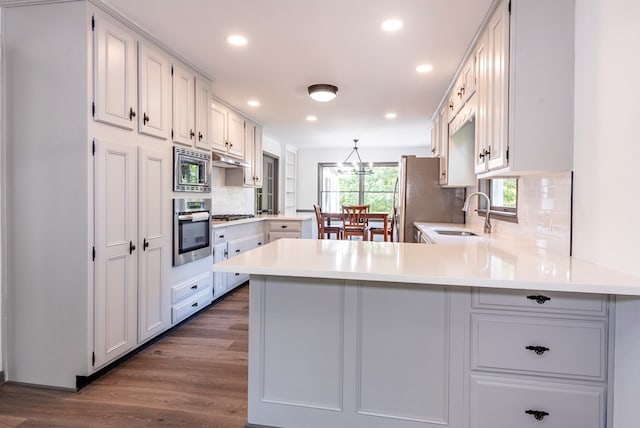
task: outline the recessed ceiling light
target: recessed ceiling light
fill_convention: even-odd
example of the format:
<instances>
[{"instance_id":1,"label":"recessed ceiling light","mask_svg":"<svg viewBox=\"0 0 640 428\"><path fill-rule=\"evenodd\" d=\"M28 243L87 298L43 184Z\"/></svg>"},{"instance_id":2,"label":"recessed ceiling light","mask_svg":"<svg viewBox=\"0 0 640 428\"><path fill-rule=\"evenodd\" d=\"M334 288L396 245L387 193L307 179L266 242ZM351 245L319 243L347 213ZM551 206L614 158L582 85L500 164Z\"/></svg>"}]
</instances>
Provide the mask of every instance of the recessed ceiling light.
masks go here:
<instances>
[{"instance_id":1,"label":"recessed ceiling light","mask_svg":"<svg viewBox=\"0 0 640 428\"><path fill-rule=\"evenodd\" d=\"M248 41L246 38L240 35L231 35L227 37L227 42L232 45L237 46L243 46L247 45Z\"/></svg>"},{"instance_id":2,"label":"recessed ceiling light","mask_svg":"<svg viewBox=\"0 0 640 428\"><path fill-rule=\"evenodd\" d=\"M260 102L256 100L249 100L247 103L248 105L252 107L256 107L260 106Z\"/></svg>"},{"instance_id":3,"label":"recessed ceiling light","mask_svg":"<svg viewBox=\"0 0 640 428\"><path fill-rule=\"evenodd\" d=\"M419 73L425 73L429 72L433 70L433 66L428 64L422 64L416 67L416 71Z\"/></svg>"},{"instance_id":4,"label":"recessed ceiling light","mask_svg":"<svg viewBox=\"0 0 640 428\"><path fill-rule=\"evenodd\" d=\"M317 116L313 115L308 115L306 118L307 121L313 122L317 121Z\"/></svg>"},{"instance_id":5,"label":"recessed ceiling light","mask_svg":"<svg viewBox=\"0 0 640 428\"><path fill-rule=\"evenodd\" d=\"M393 112L390 112L385 114L385 118L390 119L395 119L397 116L397 114Z\"/></svg>"},{"instance_id":6,"label":"recessed ceiling light","mask_svg":"<svg viewBox=\"0 0 640 428\"><path fill-rule=\"evenodd\" d=\"M385 20L382 24L381 27L384 31L391 32L396 31L402 28L403 24L402 20L396 19L387 19L389 20Z\"/></svg>"}]
</instances>

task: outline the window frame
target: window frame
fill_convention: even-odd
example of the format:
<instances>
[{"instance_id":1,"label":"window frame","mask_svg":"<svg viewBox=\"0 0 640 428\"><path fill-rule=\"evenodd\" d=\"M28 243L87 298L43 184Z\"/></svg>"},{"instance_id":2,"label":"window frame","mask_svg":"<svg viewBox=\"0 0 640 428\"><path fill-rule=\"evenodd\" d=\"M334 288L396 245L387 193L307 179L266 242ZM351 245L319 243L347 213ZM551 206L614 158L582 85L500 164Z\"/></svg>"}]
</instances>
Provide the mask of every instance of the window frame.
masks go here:
<instances>
[{"instance_id":1,"label":"window frame","mask_svg":"<svg viewBox=\"0 0 640 428\"><path fill-rule=\"evenodd\" d=\"M318 171L317 200L319 205L322 201L323 185L324 177L323 172L323 168L328 167L338 167L342 164L338 162L318 162ZM364 204L365 190L365 179L366 175L359 175L358 186L358 204ZM399 168L399 162L386 162L367 162L367 165L371 165L373 168L378 167L394 167ZM394 191L387 193L395 193L395 189ZM394 210L392 206L390 210Z\"/></svg>"},{"instance_id":2,"label":"window frame","mask_svg":"<svg viewBox=\"0 0 640 428\"><path fill-rule=\"evenodd\" d=\"M481 179L478 180L478 190L488 195L490 200L493 201L492 192L492 180L509 179L516 179L516 207L514 208L492 205L490 208L490 215L492 219L505 221L514 223L518 223L519 182L519 177L515 176L502 176L500 177L496 177ZM478 198L477 213L479 217L485 217L487 211L485 198Z\"/></svg>"}]
</instances>

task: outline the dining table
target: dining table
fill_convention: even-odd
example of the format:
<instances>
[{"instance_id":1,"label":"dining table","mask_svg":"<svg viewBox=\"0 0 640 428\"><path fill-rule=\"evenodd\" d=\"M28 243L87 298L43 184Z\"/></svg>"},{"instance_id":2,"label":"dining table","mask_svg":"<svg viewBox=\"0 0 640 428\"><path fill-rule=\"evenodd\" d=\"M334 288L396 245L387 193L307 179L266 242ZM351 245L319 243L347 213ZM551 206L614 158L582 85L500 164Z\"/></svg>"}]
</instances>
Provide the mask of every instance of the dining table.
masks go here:
<instances>
[{"instance_id":1,"label":"dining table","mask_svg":"<svg viewBox=\"0 0 640 428\"><path fill-rule=\"evenodd\" d=\"M389 235L388 224L389 212L369 212L366 214L367 220L382 220L383 224L383 233L384 241L389 241ZM337 212L321 212L323 224L330 226L332 220L336 220L343 221L343 213Z\"/></svg>"}]
</instances>

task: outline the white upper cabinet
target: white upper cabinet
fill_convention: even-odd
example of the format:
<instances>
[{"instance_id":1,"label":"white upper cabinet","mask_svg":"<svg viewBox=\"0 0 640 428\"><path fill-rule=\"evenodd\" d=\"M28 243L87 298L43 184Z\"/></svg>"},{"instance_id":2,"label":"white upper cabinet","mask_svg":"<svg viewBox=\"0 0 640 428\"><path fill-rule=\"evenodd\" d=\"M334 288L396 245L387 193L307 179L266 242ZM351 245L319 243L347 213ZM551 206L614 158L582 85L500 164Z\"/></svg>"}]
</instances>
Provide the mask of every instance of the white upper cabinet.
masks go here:
<instances>
[{"instance_id":1,"label":"white upper cabinet","mask_svg":"<svg viewBox=\"0 0 640 428\"><path fill-rule=\"evenodd\" d=\"M227 141L228 145L227 147L228 153L236 157L244 159L245 157L245 146L244 141L245 133L244 135L245 122L244 118L238 114L232 111L228 111L227 116Z\"/></svg>"},{"instance_id":2,"label":"white upper cabinet","mask_svg":"<svg viewBox=\"0 0 640 428\"><path fill-rule=\"evenodd\" d=\"M211 122L210 118L209 105L211 94L209 82L207 82L200 78L196 78L195 85L195 125L196 129L195 144L196 148L204 149L210 151L212 150L211 135Z\"/></svg>"},{"instance_id":3,"label":"white upper cabinet","mask_svg":"<svg viewBox=\"0 0 640 428\"><path fill-rule=\"evenodd\" d=\"M138 126L139 132L168 140L171 128L170 117L171 99L170 76L170 68L168 58L163 52L144 43L138 41L138 85L139 103Z\"/></svg>"},{"instance_id":4,"label":"white upper cabinet","mask_svg":"<svg viewBox=\"0 0 640 428\"><path fill-rule=\"evenodd\" d=\"M476 148L476 171L484 177L496 175L512 175L545 171L553 172L570 171L572 167L574 46L573 33L575 6L574 0L505 0L499 4L484 31L476 50L477 60L479 106L478 113L478 127L483 132ZM544 31L540 31L539 22L544 22Z\"/></svg>"},{"instance_id":5,"label":"white upper cabinet","mask_svg":"<svg viewBox=\"0 0 640 428\"><path fill-rule=\"evenodd\" d=\"M136 69L135 38L134 34L105 15L96 13L93 18L95 91L94 96L94 116L95 120L128 129L133 130L137 113L136 102Z\"/></svg>"},{"instance_id":6,"label":"white upper cabinet","mask_svg":"<svg viewBox=\"0 0 640 428\"><path fill-rule=\"evenodd\" d=\"M508 89L508 55L509 15L507 4L502 2L492 16L486 28L478 48L477 56L478 60L478 68L483 67L477 74L482 81L478 86L478 90L484 92L480 95L484 111L482 115L484 138L476 139L476 173L480 173L506 167L508 158L507 129Z\"/></svg>"},{"instance_id":7,"label":"white upper cabinet","mask_svg":"<svg viewBox=\"0 0 640 428\"><path fill-rule=\"evenodd\" d=\"M196 148L211 150L211 138L209 105L210 93L210 81L195 75L193 71L175 64L172 67L172 104L173 108L172 137L173 142Z\"/></svg>"},{"instance_id":8,"label":"white upper cabinet","mask_svg":"<svg viewBox=\"0 0 640 428\"><path fill-rule=\"evenodd\" d=\"M245 121L245 160L250 163L250 167L244 168L244 185L248 187L261 187L263 182L262 175L262 164L263 160L262 149L262 128L249 121Z\"/></svg>"},{"instance_id":9,"label":"white upper cabinet","mask_svg":"<svg viewBox=\"0 0 640 428\"><path fill-rule=\"evenodd\" d=\"M172 118L172 138L173 142L192 147L195 135L195 76L193 72L173 64L172 69L172 105L173 109Z\"/></svg>"},{"instance_id":10,"label":"white upper cabinet","mask_svg":"<svg viewBox=\"0 0 640 428\"><path fill-rule=\"evenodd\" d=\"M227 151L227 115L228 109L215 100L212 100L210 106L210 125L211 137L210 135L212 149L223 153Z\"/></svg>"}]
</instances>

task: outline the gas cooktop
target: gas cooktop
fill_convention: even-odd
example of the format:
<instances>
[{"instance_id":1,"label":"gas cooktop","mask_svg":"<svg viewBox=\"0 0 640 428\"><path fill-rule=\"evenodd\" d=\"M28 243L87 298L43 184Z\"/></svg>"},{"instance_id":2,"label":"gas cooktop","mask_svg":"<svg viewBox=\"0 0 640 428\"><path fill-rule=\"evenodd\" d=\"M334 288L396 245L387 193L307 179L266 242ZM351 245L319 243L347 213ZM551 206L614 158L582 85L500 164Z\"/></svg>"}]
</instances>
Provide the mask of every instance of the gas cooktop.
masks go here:
<instances>
[{"instance_id":1,"label":"gas cooktop","mask_svg":"<svg viewBox=\"0 0 640 428\"><path fill-rule=\"evenodd\" d=\"M231 221L236 220L253 218L256 215L252 214L215 214L217 215L212 215L212 220L217 221Z\"/></svg>"}]
</instances>

